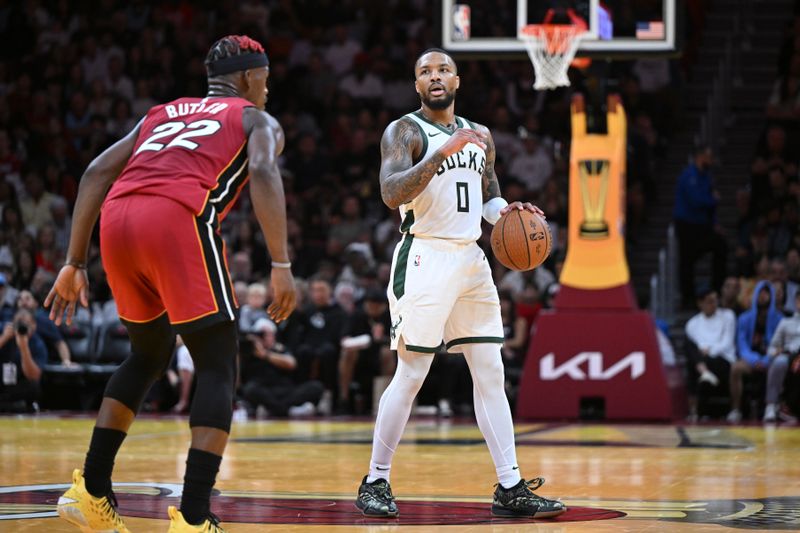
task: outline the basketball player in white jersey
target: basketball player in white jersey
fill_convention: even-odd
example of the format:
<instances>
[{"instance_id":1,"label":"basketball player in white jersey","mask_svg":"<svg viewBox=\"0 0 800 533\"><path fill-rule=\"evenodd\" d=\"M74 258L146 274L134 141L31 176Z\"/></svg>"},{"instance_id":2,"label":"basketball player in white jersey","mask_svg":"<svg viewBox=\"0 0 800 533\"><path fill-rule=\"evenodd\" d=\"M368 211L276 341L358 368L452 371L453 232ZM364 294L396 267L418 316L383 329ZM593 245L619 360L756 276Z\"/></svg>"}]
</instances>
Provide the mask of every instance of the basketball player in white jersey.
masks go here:
<instances>
[{"instance_id":1,"label":"basketball player in white jersey","mask_svg":"<svg viewBox=\"0 0 800 533\"><path fill-rule=\"evenodd\" d=\"M499 301L486 257L476 242L481 234L481 217L493 224L506 212L517 209L543 214L538 208L528 203L515 202L509 205L500 196L500 188L494 172L495 148L488 129L454 114L454 98L460 82L454 60L442 49L428 49L415 63L415 86L422 102L421 108L389 124L381 141L382 162L380 172L382 198L389 207L401 209L403 238L395 250L388 292L392 319L391 336L392 348L398 351L398 365L394 377L381 398L374 433L371 465L359 488L356 505L367 516L394 517L399 513L389 485L391 462L408 419L413 401L429 370L435 352L443 342L448 351L463 352L474 382L474 405L478 425L488 445L498 478L491 511L496 516L537 518L558 516L567 510L563 503L538 496L533 491L544 483L544 479L523 480L516 461L513 421L504 388L504 374L500 349L504 338Z\"/></svg>"}]
</instances>

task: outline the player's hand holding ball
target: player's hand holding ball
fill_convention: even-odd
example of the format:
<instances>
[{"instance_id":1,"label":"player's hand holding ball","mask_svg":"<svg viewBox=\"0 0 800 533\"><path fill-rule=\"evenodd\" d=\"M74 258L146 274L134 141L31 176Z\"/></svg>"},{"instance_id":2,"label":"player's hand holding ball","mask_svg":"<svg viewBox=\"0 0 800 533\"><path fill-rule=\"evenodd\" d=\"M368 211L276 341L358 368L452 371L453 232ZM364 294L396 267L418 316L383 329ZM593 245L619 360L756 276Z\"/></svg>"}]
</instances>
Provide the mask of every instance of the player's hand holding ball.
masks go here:
<instances>
[{"instance_id":1,"label":"player's hand holding ball","mask_svg":"<svg viewBox=\"0 0 800 533\"><path fill-rule=\"evenodd\" d=\"M493 252L498 261L508 268L517 271L525 271L533 269L541 265L550 254L552 245L552 236L543 211L532 204L516 201L501 209L500 213L501 217L494 226L491 235L491 244Z\"/></svg>"}]
</instances>

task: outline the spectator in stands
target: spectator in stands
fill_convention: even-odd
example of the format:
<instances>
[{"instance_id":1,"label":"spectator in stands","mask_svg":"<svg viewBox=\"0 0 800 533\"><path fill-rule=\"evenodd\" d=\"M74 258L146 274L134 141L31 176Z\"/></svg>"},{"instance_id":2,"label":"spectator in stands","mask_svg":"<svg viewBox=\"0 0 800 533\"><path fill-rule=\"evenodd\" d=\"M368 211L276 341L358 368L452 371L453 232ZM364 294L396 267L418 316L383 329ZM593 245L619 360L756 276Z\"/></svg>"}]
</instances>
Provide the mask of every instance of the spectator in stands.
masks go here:
<instances>
[{"instance_id":1,"label":"spectator in stands","mask_svg":"<svg viewBox=\"0 0 800 533\"><path fill-rule=\"evenodd\" d=\"M9 285L9 281L5 274L0 273L0 323L7 323L12 320L14 313L13 299L11 302L7 300L6 296L11 288Z\"/></svg>"},{"instance_id":2,"label":"spectator in stands","mask_svg":"<svg viewBox=\"0 0 800 533\"><path fill-rule=\"evenodd\" d=\"M230 269L231 279L235 282L241 281L249 283L253 280L253 269L252 260L249 254L245 252L236 252L232 257L230 263Z\"/></svg>"},{"instance_id":3,"label":"spectator in stands","mask_svg":"<svg viewBox=\"0 0 800 533\"><path fill-rule=\"evenodd\" d=\"M266 307L268 296L268 291L266 286L261 283L253 283L247 286L246 300L244 305L241 306L239 313L239 330L243 333L248 333L253 331L253 327L259 319L268 318L266 311Z\"/></svg>"},{"instance_id":4,"label":"spectator in stands","mask_svg":"<svg viewBox=\"0 0 800 533\"><path fill-rule=\"evenodd\" d=\"M731 367L731 402L732 408L727 417L728 421L734 423L741 421L742 415L740 408L743 390L743 376L755 373L762 373L766 371L770 362L768 348L778 324L784 317L775 307L775 297L774 288L769 281L763 280L758 282L753 293L751 308L739 316L737 324L737 350L739 358Z\"/></svg>"},{"instance_id":5,"label":"spectator in stands","mask_svg":"<svg viewBox=\"0 0 800 533\"><path fill-rule=\"evenodd\" d=\"M353 62L353 68L352 72L344 76L339 84L339 89L350 96L353 99L358 101L363 105L374 107L383 94L383 83L380 77L370 71L370 58L368 54L362 52L355 55Z\"/></svg>"},{"instance_id":6,"label":"spectator in stands","mask_svg":"<svg viewBox=\"0 0 800 533\"><path fill-rule=\"evenodd\" d=\"M344 198L342 202L340 215L333 220L329 235L327 246L327 250L329 257L338 257L350 243L357 241L368 241L372 229L370 225L362 216L362 208L361 203L358 197L354 195L349 195Z\"/></svg>"},{"instance_id":7,"label":"spectator in stands","mask_svg":"<svg viewBox=\"0 0 800 533\"><path fill-rule=\"evenodd\" d=\"M324 385L326 394L329 398L321 408L323 413L332 409L332 401L337 397L333 394L338 386L338 370L341 340L345 328L346 316L344 312L332 299L332 289L330 283L319 275L310 280L309 289L309 305L301 313L301 323L295 351L298 361L301 379L321 380Z\"/></svg>"},{"instance_id":8,"label":"spectator in stands","mask_svg":"<svg viewBox=\"0 0 800 533\"><path fill-rule=\"evenodd\" d=\"M792 246L787 253L786 258L787 279L792 282L798 284L800 287L800 250Z\"/></svg>"},{"instance_id":9,"label":"spectator in stands","mask_svg":"<svg viewBox=\"0 0 800 533\"><path fill-rule=\"evenodd\" d=\"M50 207L51 215L53 222L52 226L55 233L55 248L63 253L67 250L72 220L68 210L68 205L66 200L61 197L55 197L52 202Z\"/></svg>"},{"instance_id":10,"label":"spectator in stands","mask_svg":"<svg viewBox=\"0 0 800 533\"><path fill-rule=\"evenodd\" d=\"M794 316L783 318L780 322L769 344L768 353L769 358L767 374L764 422L774 422L778 419L789 422L796 422L796 418L791 414L787 406L779 403L790 364L790 361L800 353L800 311L795 311ZM795 309L800 309L800 293L795 294Z\"/></svg>"},{"instance_id":11,"label":"spectator in stands","mask_svg":"<svg viewBox=\"0 0 800 533\"><path fill-rule=\"evenodd\" d=\"M759 148L751 168L753 179L752 187L754 197L756 193L764 188L765 178L771 169L777 168L781 170L784 175L796 175L798 170L797 157L793 152L787 142L785 129L779 125L775 124L767 129L763 144Z\"/></svg>"},{"instance_id":12,"label":"spectator in stands","mask_svg":"<svg viewBox=\"0 0 800 533\"><path fill-rule=\"evenodd\" d=\"M530 331L527 321L524 317L517 314L517 305L514 301L511 293L507 291L500 291L499 295L505 342L502 347L503 360L505 365L521 368L524 357Z\"/></svg>"},{"instance_id":13,"label":"spectator in stands","mask_svg":"<svg viewBox=\"0 0 800 533\"><path fill-rule=\"evenodd\" d=\"M775 258L770 261L769 274L768 278L773 284L780 283L784 291L783 298L777 299L780 303L779 310L791 316L795 310L795 296L798 291L798 283L789 279L787 266L785 261L779 258Z\"/></svg>"},{"instance_id":14,"label":"spectator in stands","mask_svg":"<svg viewBox=\"0 0 800 533\"><path fill-rule=\"evenodd\" d=\"M276 325L267 318L262 318L254 325L254 333L247 336L247 340L243 343L241 368L243 397L255 407L262 406L268 411L269 415L279 417L315 414L315 406L320 400L324 389L321 383L315 380L303 381L296 385L292 375L298 367L296 358L281 344L276 342Z\"/></svg>"},{"instance_id":15,"label":"spectator in stands","mask_svg":"<svg viewBox=\"0 0 800 533\"><path fill-rule=\"evenodd\" d=\"M511 122L511 116L506 106L501 106L494 110L492 117L493 123L491 130L498 158L508 162L515 156L523 150L523 144Z\"/></svg>"},{"instance_id":16,"label":"spectator in stands","mask_svg":"<svg viewBox=\"0 0 800 533\"><path fill-rule=\"evenodd\" d=\"M20 246L15 259L16 269L15 277L12 281L12 285L19 289L31 288L34 277L36 273L36 268L35 259L32 251L32 247L25 246L25 247Z\"/></svg>"},{"instance_id":17,"label":"spectator in stands","mask_svg":"<svg viewBox=\"0 0 800 533\"><path fill-rule=\"evenodd\" d=\"M333 291L333 300L342 310L346 316L346 320L348 320L356 310L357 289L353 282L346 280L340 280L336 285Z\"/></svg>"},{"instance_id":18,"label":"spectator in stands","mask_svg":"<svg viewBox=\"0 0 800 533\"><path fill-rule=\"evenodd\" d=\"M249 256L252 271L249 276L259 279L267 275L268 253L265 244L258 236L259 232L254 231L254 227L249 219L239 221L236 226L235 232L231 240L231 249L236 252L244 252Z\"/></svg>"},{"instance_id":19,"label":"spectator in stands","mask_svg":"<svg viewBox=\"0 0 800 533\"><path fill-rule=\"evenodd\" d=\"M56 234L54 225L51 223L46 223L39 226L36 238L36 254L35 259L37 268L54 274L60 266L64 259L64 250L59 250L56 245Z\"/></svg>"},{"instance_id":20,"label":"spectator in stands","mask_svg":"<svg viewBox=\"0 0 800 533\"><path fill-rule=\"evenodd\" d=\"M357 368L363 368L369 381L375 376L391 376L394 370L395 356L389 348L389 336L391 323L385 291L374 289L367 292L360 305L349 318L344 335L341 340L342 352L339 363L339 399L337 412L341 414L349 414L354 412L356 406L351 405L351 389L357 373ZM371 389L371 383L367 383L365 389Z\"/></svg>"},{"instance_id":21,"label":"spectator in stands","mask_svg":"<svg viewBox=\"0 0 800 533\"><path fill-rule=\"evenodd\" d=\"M27 309L34 317L36 324L36 331L38 335L44 342L50 354L50 359L59 361L65 366L73 366L70 350L60 330L49 318L49 313L40 307L38 301L29 290L21 290L17 302L17 309Z\"/></svg>"},{"instance_id":22,"label":"spectator in stands","mask_svg":"<svg viewBox=\"0 0 800 533\"><path fill-rule=\"evenodd\" d=\"M776 81L771 95L768 101L766 112L767 117L774 120L789 121L796 121L800 120L800 79L796 76L791 75L783 78Z\"/></svg>"},{"instance_id":23,"label":"spectator in stands","mask_svg":"<svg viewBox=\"0 0 800 533\"><path fill-rule=\"evenodd\" d=\"M709 146L704 145L697 148L694 153L694 160L684 170L678 180L675 197L674 216L679 244L679 270L682 304L684 308L691 308L694 294L694 264L707 252L712 252L712 288L719 290L725 277L726 267L727 245L716 223L716 210L720 197L714 187L710 172L714 154Z\"/></svg>"},{"instance_id":24,"label":"spectator in stands","mask_svg":"<svg viewBox=\"0 0 800 533\"><path fill-rule=\"evenodd\" d=\"M523 143L523 151L514 156L510 163L508 172L510 176L522 182L529 193L539 193L551 176L553 169L552 159L546 148L541 144L539 136L521 127L518 134Z\"/></svg>"},{"instance_id":25,"label":"spectator in stands","mask_svg":"<svg viewBox=\"0 0 800 533\"><path fill-rule=\"evenodd\" d=\"M731 367L736 361L736 318L732 310L719 307L717 293L708 286L698 289L697 302L700 312L691 318L685 326L686 335L685 348L687 360L690 416L695 418L700 414L705 414L705 409L701 408L706 397L713 392L727 392L729 388L729 378Z\"/></svg>"},{"instance_id":26,"label":"spectator in stands","mask_svg":"<svg viewBox=\"0 0 800 533\"><path fill-rule=\"evenodd\" d=\"M355 57L362 49L361 45L350 37L348 27L343 24L340 24L334 27L334 42L328 46L324 53L325 62L329 65L334 73L340 77L350 70Z\"/></svg>"},{"instance_id":27,"label":"spectator in stands","mask_svg":"<svg viewBox=\"0 0 800 533\"><path fill-rule=\"evenodd\" d=\"M46 190L44 181L38 170L30 166L25 173L24 181L27 198L20 202L20 206L23 222L26 227L37 228L44 224L52 221L52 216L50 211L50 207L55 196Z\"/></svg>"},{"instance_id":28,"label":"spectator in stands","mask_svg":"<svg viewBox=\"0 0 800 533\"><path fill-rule=\"evenodd\" d=\"M31 311L23 309L14 314L13 321L2 324L2 333L0 333L0 364L2 368L2 379L0 383L0 411L26 411L39 409L37 403L41 393L40 384L43 368L47 361L47 350L42 340L36 333L36 322Z\"/></svg>"},{"instance_id":29,"label":"spectator in stands","mask_svg":"<svg viewBox=\"0 0 800 533\"><path fill-rule=\"evenodd\" d=\"M724 281L720 292L719 307L730 310L737 316L744 310L741 306L739 302L740 282L738 277L734 276L727 276Z\"/></svg>"}]
</instances>

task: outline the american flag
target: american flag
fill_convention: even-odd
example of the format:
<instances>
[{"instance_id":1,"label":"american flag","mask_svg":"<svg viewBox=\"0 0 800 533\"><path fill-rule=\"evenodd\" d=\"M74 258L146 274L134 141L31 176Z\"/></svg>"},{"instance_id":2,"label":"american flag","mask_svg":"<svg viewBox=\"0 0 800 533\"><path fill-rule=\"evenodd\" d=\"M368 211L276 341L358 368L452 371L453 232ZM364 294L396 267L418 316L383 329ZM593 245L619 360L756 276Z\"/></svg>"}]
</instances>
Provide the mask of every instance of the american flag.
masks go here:
<instances>
[{"instance_id":1,"label":"american flag","mask_svg":"<svg viewBox=\"0 0 800 533\"><path fill-rule=\"evenodd\" d=\"M653 21L649 22L637 22L636 27L636 38L644 40L660 40L665 38L665 31L664 22L660 21Z\"/></svg>"}]
</instances>

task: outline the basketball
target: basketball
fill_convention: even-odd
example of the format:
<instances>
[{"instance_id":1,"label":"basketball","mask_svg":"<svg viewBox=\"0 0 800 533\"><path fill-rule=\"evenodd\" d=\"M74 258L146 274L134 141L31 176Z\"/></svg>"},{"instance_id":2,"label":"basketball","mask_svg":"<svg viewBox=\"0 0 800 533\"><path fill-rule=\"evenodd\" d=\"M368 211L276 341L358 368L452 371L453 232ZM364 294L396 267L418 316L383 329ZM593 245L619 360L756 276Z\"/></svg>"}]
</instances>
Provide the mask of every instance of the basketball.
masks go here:
<instances>
[{"instance_id":1,"label":"basketball","mask_svg":"<svg viewBox=\"0 0 800 533\"><path fill-rule=\"evenodd\" d=\"M512 270L519 271L528 271L541 265L550 254L552 245L552 238L549 226L541 216L526 210L519 210L515 209L503 215L493 228L491 235L491 244L494 255L503 265Z\"/></svg>"}]
</instances>

